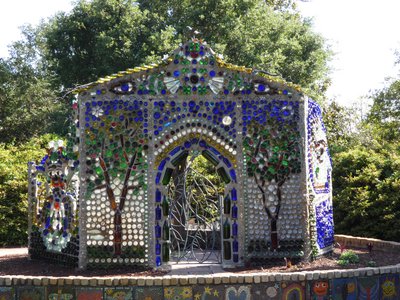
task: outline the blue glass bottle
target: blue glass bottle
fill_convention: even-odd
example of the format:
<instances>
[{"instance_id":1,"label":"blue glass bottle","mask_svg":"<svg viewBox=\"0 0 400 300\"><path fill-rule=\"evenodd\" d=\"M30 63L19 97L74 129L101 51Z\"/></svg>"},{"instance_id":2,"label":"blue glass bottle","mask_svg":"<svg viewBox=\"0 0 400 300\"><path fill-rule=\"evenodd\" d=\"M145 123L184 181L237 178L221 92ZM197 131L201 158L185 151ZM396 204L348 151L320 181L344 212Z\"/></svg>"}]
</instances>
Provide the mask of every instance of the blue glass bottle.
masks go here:
<instances>
[{"instance_id":1,"label":"blue glass bottle","mask_svg":"<svg viewBox=\"0 0 400 300\"><path fill-rule=\"evenodd\" d=\"M158 225L158 221L157 224L155 226L155 234L156 238L161 238L161 228L159 224Z\"/></svg>"},{"instance_id":2,"label":"blue glass bottle","mask_svg":"<svg viewBox=\"0 0 400 300\"><path fill-rule=\"evenodd\" d=\"M238 233L238 225L235 220L234 223L232 225L232 236L237 237Z\"/></svg>"},{"instance_id":3,"label":"blue glass bottle","mask_svg":"<svg viewBox=\"0 0 400 300\"><path fill-rule=\"evenodd\" d=\"M161 220L161 213L162 211L159 205L158 204L155 210L156 220Z\"/></svg>"},{"instance_id":4,"label":"blue glass bottle","mask_svg":"<svg viewBox=\"0 0 400 300\"><path fill-rule=\"evenodd\" d=\"M161 257L160 256L156 256L156 266L161 266Z\"/></svg>"},{"instance_id":5,"label":"blue glass bottle","mask_svg":"<svg viewBox=\"0 0 400 300\"><path fill-rule=\"evenodd\" d=\"M161 255L161 243L160 245L159 240L157 240L155 247L156 256L157 255Z\"/></svg>"},{"instance_id":6,"label":"blue glass bottle","mask_svg":"<svg viewBox=\"0 0 400 300\"><path fill-rule=\"evenodd\" d=\"M238 217L238 208L234 202L234 204L232 208L232 217L233 219L237 219Z\"/></svg>"},{"instance_id":7,"label":"blue glass bottle","mask_svg":"<svg viewBox=\"0 0 400 300\"><path fill-rule=\"evenodd\" d=\"M238 241L235 239L232 243L233 252L238 252Z\"/></svg>"},{"instance_id":8,"label":"blue glass bottle","mask_svg":"<svg viewBox=\"0 0 400 300\"><path fill-rule=\"evenodd\" d=\"M161 202L162 195L160 190L157 189L156 192L156 202Z\"/></svg>"},{"instance_id":9,"label":"blue glass bottle","mask_svg":"<svg viewBox=\"0 0 400 300\"><path fill-rule=\"evenodd\" d=\"M233 188L231 192L232 200L233 201L237 201L237 192L235 188Z\"/></svg>"}]
</instances>

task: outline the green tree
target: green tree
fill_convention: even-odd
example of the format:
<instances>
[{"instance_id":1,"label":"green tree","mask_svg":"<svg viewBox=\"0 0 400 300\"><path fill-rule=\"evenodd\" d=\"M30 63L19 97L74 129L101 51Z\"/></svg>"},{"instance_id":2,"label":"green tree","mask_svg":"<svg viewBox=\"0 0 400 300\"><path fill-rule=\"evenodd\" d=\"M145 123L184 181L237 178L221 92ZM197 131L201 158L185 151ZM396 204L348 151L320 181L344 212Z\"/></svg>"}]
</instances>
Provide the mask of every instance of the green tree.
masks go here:
<instances>
[{"instance_id":1,"label":"green tree","mask_svg":"<svg viewBox=\"0 0 400 300\"><path fill-rule=\"evenodd\" d=\"M333 186L335 229L337 233L349 234L359 236L373 237L390 240L400 241L400 201L398 196L400 191L400 167L399 146L381 147L377 149L365 148L361 144L346 151L334 155L333 181Z\"/></svg>"},{"instance_id":2,"label":"green tree","mask_svg":"<svg viewBox=\"0 0 400 300\"><path fill-rule=\"evenodd\" d=\"M58 75L60 85L68 87L94 80L99 77L158 59L178 46L178 42L187 40L193 33L189 26L201 32L201 36L218 52L222 54L228 62L264 69L274 73L280 73L285 79L301 85L316 96L325 89L327 81L327 64L330 54L320 36L312 32L311 24L304 20L296 13L286 10L283 3L281 11L275 9L278 2L269 5L260 0L245 1L233 0L206 1L172 0L167 1L95 0L91 2L80 0L70 14L60 14L50 21L45 30L47 48L45 56L51 71Z\"/></svg>"},{"instance_id":3,"label":"green tree","mask_svg":"<svg viewBox=\"0 0 400 300\"><path fill-rule=\"evenodd\" d=\"M33 138L24 144L18 145L0 143L0 246L4 246L27 245L27 231L28 227L27 220L27 210L28 206L27 195L28 190L27 165L28 161L40 160L45 154L44 148L46 148L50 140L58 140L59 137L52 135L45 135L39 138Z\"/></svg>"},{"instance_id":4,"label":"green tree","mask_svg":"<svg viewBox=\"0 0 400 300\"><path fill-rule=\"evenodd\" d=\"M39 32L30 27L25 27L22 31L24 39L11 45L10 50L10 57L7 59L0 59L0 142L7 143L13 142L18 143L23 143L33 136L37 136L49 132L56 132L60 134L65 134L68 123L66 117L66 103L61 101L56 101L57 94L50 85L47 75L41 63L41 59L37 52L40 52L38 40L36 38Z\"/></svg>"},{"instance_id":5,"label":"green tree","mask_svg":"<svg viewBox=\"0 0 400 300\"><path fill-rule=\"evenodd\" d=\"M399 241L400 237L398 212L400 204L398 196L400 191L398 166L399 162L398 130L399 126L398 101L399 91L397 81L394 81L390 86L376 92L372 95L374 103L369 114L364 118L359 110L352 108L347 108L334 103L325 108L324 118L327 129L333 164L333 190L335 231L339 233L380 238Z\"/></svg>"},{"instance_id":6,"label":"green tree","mask_svg":"<svg viewBox=\"0 0 400 300\"><path fill-rule=\"evenodd\" d=\"M348 107L340 105L337 101L333 101L330 103L325 103L323 117L326 128L330 154L334 156L336 154L347 150L361 143L366 143L371 140L370 134L367 131L367 123L364 123L362 119L361 113L357 107Z\"/></svg>"},{"instance_id":7,"label":"green tree","mask_svg":"<svg viewBox=\"0 0 400 300\"><path fill-rule=\"evenodd\" d=\"M188 26L201 32L200 36L210 43L214 50L223 55L225 60L232 63L263 69L271 73L277 73L287 80L299 84L310 92L313 97L320 97L319 93L324 92L328 82L326 74L327 70L326 64L330 54L320 36L312 32L310 22L302 19L298 13L287 11L285 1L262 1L258 0L248 1L232 0L208 1L190 1L186 0L180 1L157 1L139 1L142 10L148 10L157 16L157 22L174 28L177 36L183 37L188 34Z\"/></svg>"},{"instance_id":8,"label":"green tree","mask_svg":"<svg viewBox=\"0 0 400 300\"><path fill-rule=\"evenodd\" d=\"M395 80L390 83L388 87L377 91L372 95L373 103L368 119L368 121L374 124L377 130L376 131L381 138L382 142L392 142L400 140L400 80Z\"/></svg>"},{"instance_id":9,"label":"green tree","mask_svg":"<svg viewBox=\"0 0 400 300\"><path fill-rule=\"evenodd\" d=\"M144 62L144 58L157 51L157 54L170 50L169 40L172 35L170 28L160 29L146 26L146 21L149 17L149 12L141 10L134 0L100 0L90 1L80 0L69 14L61 13L55 16L46 26L43 33L46 39L47 49L45 53L45 58L49 65L49 69L57 75L58 83L66 87L71 87L91 81L103 76L138 65Z\"/></svg>"}]
</instances>

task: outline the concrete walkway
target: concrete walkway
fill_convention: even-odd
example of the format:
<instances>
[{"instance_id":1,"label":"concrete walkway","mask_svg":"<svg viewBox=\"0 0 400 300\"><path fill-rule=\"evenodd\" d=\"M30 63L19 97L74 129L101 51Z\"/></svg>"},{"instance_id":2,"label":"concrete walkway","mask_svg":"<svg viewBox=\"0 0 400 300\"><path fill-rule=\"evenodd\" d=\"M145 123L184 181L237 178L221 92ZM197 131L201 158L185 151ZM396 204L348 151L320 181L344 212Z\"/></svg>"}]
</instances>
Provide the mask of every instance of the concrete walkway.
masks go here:
<instances>
[{"instance_id":1,"label":"concrete walkway","mask_svg":"<svg viewBox=\"0 0 400 300\"><path fill-rule=\"evenodd\" d=\"M168 275L206 275L217 274L221 275L227 273L227 272L222 269L220 264L213 262L206 262L201 264L193 262L181 262L179 263L172 263L171 268L171 272L168 273ZM28 254L28 250L26 246L22 248L0 248L0 258L8 257L12 257L27 256Z\"/></svg>"},{"instance_id":2,"label":"concrete walkway","mask_svg":"<svg viewBox=\"0 0 400 300\"><path fill-rule=\"evenodd\" d=\"M204 275L219 274L219 275L223 274L227 274L227 272L223 270L220 264L212 263L180 263L176 264L172 263L171 266L171 272L168 273L168 275Z\"/></svg>"},{"instance_id":3,"label":"concrete walkway","mask_svg":"<svg viewBox=\"0 0 400 300\"><path fill-rule=\"evenodd\" d=\"M8 257L23 256L28 255L28 251L27 247L22 247L24 248L0 248L0 257Z\"/></svg>"}]
</instances>

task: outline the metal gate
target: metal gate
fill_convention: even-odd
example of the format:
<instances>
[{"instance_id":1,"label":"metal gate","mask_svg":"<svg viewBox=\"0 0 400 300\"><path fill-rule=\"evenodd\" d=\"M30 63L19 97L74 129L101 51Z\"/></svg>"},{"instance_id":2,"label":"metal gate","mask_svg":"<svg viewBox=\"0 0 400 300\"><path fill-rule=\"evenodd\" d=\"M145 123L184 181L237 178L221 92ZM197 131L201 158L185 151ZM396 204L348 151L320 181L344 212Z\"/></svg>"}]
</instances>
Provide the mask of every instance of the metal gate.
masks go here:
<instances>
[{"instance_id":1,"label":"metal gate","mask_svg":"<svg viewBox=\"0 0 400 300\"><path fill-rule=\"evenodd\" d=\"M182 164L180 168L175 168L173 179L169 184L168 189L168 195L171 200L171 261L177 262L194 263L221 263L221 225L220 221L221 211L221 197L218 190L218 186L193 166L193 162L197 157L195 154Z\"/></svg>"}]
</instances>

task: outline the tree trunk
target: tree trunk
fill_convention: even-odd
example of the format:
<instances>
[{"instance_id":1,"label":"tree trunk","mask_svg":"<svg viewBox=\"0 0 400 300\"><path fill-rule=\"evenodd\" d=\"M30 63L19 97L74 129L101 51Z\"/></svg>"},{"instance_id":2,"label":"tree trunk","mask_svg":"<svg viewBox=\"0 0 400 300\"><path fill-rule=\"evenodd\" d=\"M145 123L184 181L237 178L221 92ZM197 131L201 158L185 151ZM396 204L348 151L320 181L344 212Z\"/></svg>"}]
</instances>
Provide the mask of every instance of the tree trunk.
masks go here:
<instances>
[{"instance_id":1,"label":"tree trunk","mask_svg":"<svg viewBox=\"0 0 400 300\"><path fill-rule=\"evenodd\" d=\"M277 216L274 216L270 221L270 225L271 235L270 233L271 241L271 246L274 250L278 248L278 241L277 224Z\"/></svg>"},{"instance_id":2,"label":"tree trunk","mask_svg":"<svg viewBox=\"0 0 400 300\"><path fill-rule=\"evenodd\" d=\"M114 221L114 230L113 234L114 238L114 255L116 256L120 256L122 253L122 221L121 212L118 207L116 211L115 210Z\"/></svg>"},{"instance_id":3,"label":"tree trunk","mask_svg":"<svg viewBox=\"0 0 400 300\"><path fill-rule=\"evenodd\" d=\"M261 192L262 192L262 196L264 209L270 221L270 230L271 248L274 250L278 248L279 244L277 228L277 224L282 198L282 193L281 188L283 184L283 182L279 182L277 186L277 197L278 203L276 206L275 213L271 212L270 208L267 207L267 196L262 186L258 186Z\"/></svg>"}]
</instances>

